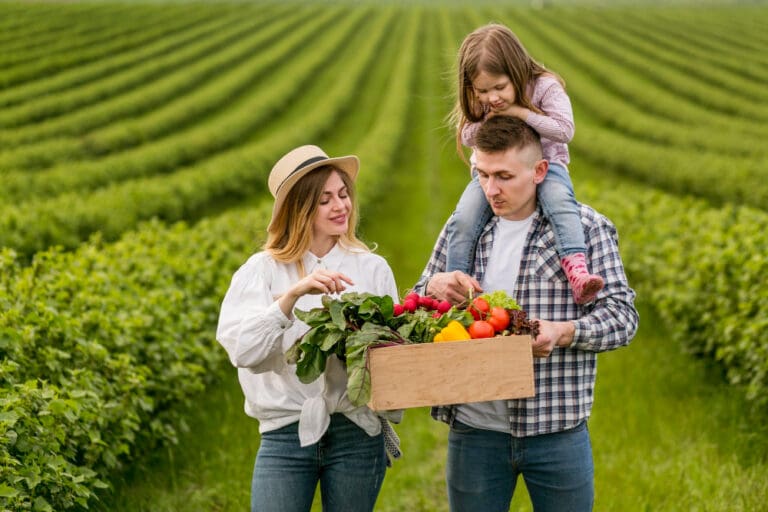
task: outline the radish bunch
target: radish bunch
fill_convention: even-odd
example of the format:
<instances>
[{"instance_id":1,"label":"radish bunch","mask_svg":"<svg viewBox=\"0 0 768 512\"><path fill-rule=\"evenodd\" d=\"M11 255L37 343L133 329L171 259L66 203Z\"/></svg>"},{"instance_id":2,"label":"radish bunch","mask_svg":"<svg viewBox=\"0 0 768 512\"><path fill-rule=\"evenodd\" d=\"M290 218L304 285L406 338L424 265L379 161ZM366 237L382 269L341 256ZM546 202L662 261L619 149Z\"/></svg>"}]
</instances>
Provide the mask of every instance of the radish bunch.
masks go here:
<instances>
[{"instance_id":1,"label":"radish bunch","mask_svg":"<svg viewBox=\"0 0 768 512\"><path fill-rule=\"evenodd\" d=\"M402 304L394 304L394 316L399 316L406 312L410 313L414 313L418 310L433 311L433 316L437 318L450 310L451 305L447 300L440 301L434 298L424 295L420 295L414 291L405 296Z\"/></svg>"}]
</instances>

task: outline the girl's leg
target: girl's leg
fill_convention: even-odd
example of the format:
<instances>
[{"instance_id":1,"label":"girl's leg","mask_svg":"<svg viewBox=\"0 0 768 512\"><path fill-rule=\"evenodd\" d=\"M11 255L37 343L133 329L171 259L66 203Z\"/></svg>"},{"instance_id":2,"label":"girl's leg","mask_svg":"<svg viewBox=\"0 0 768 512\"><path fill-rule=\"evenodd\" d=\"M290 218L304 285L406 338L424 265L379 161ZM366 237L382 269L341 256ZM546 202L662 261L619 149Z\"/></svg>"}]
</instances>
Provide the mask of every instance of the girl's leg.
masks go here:
<instances>
[{"instance_id":1,"label":"girl's leg","mask_svg":"<svg viewBox=\"0 0 768 512\"><path fill-rule=\"evenodd\" d=\"M386 470L387 458L382 434L371 437L342 414L333 414L328 431L319 443L321 462L321 493L324 512L370 512L374 510L374 506L383 482Z\"/></svg>"},{"instance_id":2,"label":"girl's leg","mask_svg":"<svg viewBox=\"0 0 768 512\"><path fill-rule=\"evenodd\" d=\"M561 263L571 286L576 303L582 304L592 301L605 284L600 276L590 274L586 265L586 247L578 203L576 201L571 180L566 168L558 164L550 164L545 180L538 186L538 197L544 211L552 226L555 238L556 249L561 259Z\"/></svg>"},{"instance_id":3,"label":"girl's leg","mask_svg":"<svg viewBox=\"0 0 768 512\"><path fill-rule=\"evenodd\" d=\"M261 442L256 459L251 488L251 512L309 512L319 478L318 445L301 448L298 436L298 422L280 429L262 434Z\"/></svg>"},{"instance_id":4,"label":"girl's leg","mask_svg":"<svg viewBox=\"0 0 768 512\"><path fill-rule=\"evenodd\" d=\"M474 177L466 187L446 227L447 241L447 254L446 271L458 270L471 275L477 241L484 227L492 215L492 211L478 182L478 178Z\"/></svg>"}]
</instances>

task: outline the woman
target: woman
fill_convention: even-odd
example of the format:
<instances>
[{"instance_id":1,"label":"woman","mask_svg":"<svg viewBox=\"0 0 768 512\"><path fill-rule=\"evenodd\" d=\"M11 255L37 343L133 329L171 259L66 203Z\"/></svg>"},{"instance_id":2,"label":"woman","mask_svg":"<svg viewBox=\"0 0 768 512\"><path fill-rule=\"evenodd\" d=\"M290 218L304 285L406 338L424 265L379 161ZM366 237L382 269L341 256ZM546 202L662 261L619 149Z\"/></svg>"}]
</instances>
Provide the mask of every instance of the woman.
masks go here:
<instances>
[{"instance_id":1,"label":"woman","mask_svg":"<svg viewBox=\"0 0 768 512\"><path fill-rule=\"evenodd\" d=\"M225 348L233 365L237 367L245 399L245 413L259 420L261 440L254 468L251 493L251 511L309 512L319 481L324 511L372 511L386 472L387 458L383 433L393 434L387 422L366 407L353 407L346 394L346 370L336 356L329 357L323 376L308 385L300 382L295 373L295 365L286 364L285 353L309 328L293 316L294 307L305 310L321 306L321 294L336 294L346 291L368 292L377 295L389 295L397 302L397 291L392 271L383 258L371 252L355 235L357 216L353 185L360 165L357 156L330 158L319 147L310 145L293 149L275 164L267 181L275 201L264 250L250 257L234 275L222 305L216 338ZM401 412L390 419L399 421Z\"/></svg>"}]
</instances>

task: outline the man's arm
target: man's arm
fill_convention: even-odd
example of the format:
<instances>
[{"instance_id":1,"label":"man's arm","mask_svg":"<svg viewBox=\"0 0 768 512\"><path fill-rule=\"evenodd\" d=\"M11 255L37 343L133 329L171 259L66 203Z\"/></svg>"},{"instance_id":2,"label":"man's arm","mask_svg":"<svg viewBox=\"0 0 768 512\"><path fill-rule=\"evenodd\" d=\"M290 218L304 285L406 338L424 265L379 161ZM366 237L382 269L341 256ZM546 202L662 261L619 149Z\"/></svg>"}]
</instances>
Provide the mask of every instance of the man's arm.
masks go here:
<instances>
[{"instance_id":1,"label":"man's arm","mask_svg":"<svg viewBox=\"0 0 768 512\"><path fill-rule=\"evenodd\" d=\"M635 293L629 286L618 247L618 237L614 225L606 218L598 214L587 240L589 263L591 270L603 276L606 284L592 308L587 314L573 322L574 328L573 341L569 346L575 349L598 352L612 350L628 344L635 335L639 321L639 315L634 305Z\"/></svg>"}]
</instances>

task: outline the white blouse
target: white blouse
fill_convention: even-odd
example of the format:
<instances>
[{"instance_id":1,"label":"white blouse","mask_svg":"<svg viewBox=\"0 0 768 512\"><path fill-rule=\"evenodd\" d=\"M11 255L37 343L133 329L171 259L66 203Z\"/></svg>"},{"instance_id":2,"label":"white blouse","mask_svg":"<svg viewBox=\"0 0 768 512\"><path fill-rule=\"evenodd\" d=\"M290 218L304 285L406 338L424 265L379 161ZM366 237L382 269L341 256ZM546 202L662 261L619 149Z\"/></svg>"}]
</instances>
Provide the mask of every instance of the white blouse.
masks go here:
<instances>
[{"instance_id":1,"label":"white blouse","mask_svg":"<svg viewBox=\"0 0 768 512\"><path fill-rule=\"evenodd\" d=\"M330 422L330 413L341 412L372 436L381 432L381 423L377 415L366 406L354 407L346 395L346 370L336 356L329 356L324 374L312 383L304 384L295 375L296 366L285 363L285 353L310 327L294 317L286 318L276 300L300 279L296 265L278 263L265 251L253 255L235 273L222 304L216 338L226 350L233 365L238 368L239 380L245 396L245 413L259 420L260 433L271 431L298 421L301 447L319 442ZM383 257L368 252L346 249L337 244L326 256L319 258L308 252L303 258L307 275L319 267L346 274L354 282L344 292L367 292L377 295L390 295L397 303L398 294L392 270ZM303 295L294 307L305 311L321 305L321 295ZM398 422L403 412L384 416Z\"/></svg>"}]
</instances>

